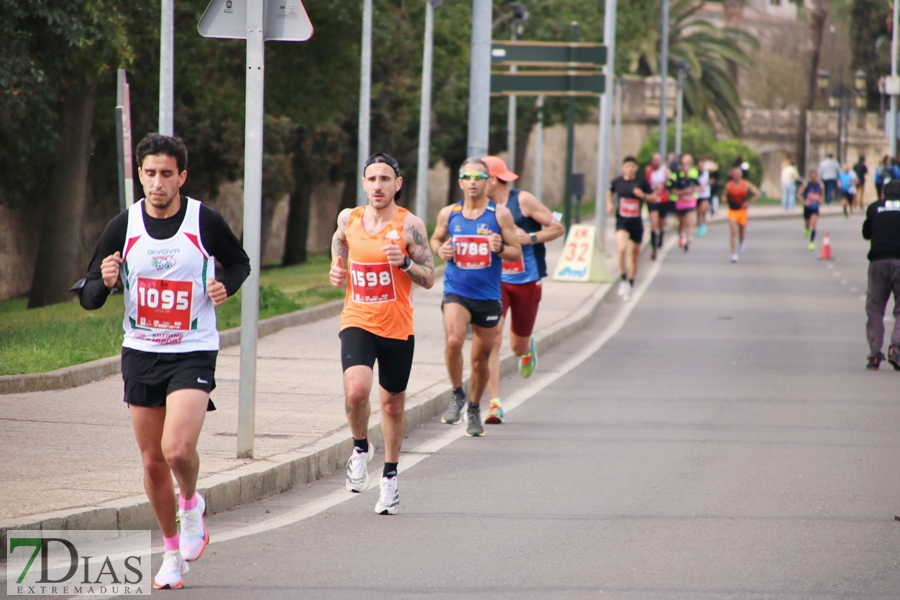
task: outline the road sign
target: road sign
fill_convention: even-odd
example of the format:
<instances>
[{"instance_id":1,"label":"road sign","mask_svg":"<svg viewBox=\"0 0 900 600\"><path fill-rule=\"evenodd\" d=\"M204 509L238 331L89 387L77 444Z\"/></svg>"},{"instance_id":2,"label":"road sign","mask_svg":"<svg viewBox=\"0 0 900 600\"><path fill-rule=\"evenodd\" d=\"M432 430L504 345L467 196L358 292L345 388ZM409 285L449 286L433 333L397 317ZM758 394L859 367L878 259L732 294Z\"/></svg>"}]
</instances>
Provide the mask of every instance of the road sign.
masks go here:
<instances>
[{"instance_id":1,"label":"road sign","mask_svg":"<svg viewBox=\"0 0 900 600\"><path fill-rule=\"evenodd\" d=\"M264 41L305 41L311 38L314 31L301 0L265 0L265 11ZM247 0L212 0L198 23L198 31L202 37L232 39L247 39Z\"/></svg>"},{"instance_id":2,"label":"road sign","mask_svg":"<svg viewBox=\"0 0 900 600\"><path fill-rule=\"evenodd\" d=\"M491 95L572 96L596 96L605 93L605 75L598 71L527 71L523 72L499 72L491 74Z\"/></svg>"},{"instance_id":3,"label":"road sign","mask_svg":"<svg viewBox=\"0 0 900 600\"><path fill-rule=\"evenodd\" d=\"M607 61L607 48L603 44L550 42L498 42L492 44L491 58L494 65L508 65L546 67L596 67L605 65Z\"/></svg>"},{"instance_id":4,"label":"road sign","mask_svg":"<svg viewBox=\"0 0 900 600\"><path fill-rule=\"evenodd\" d=\"M596 243L596 228L592 225L571 225L562 254L552 278L557 281L586 282L610 282L611 278L604 257Z\"/></svg>"}]
</instances>

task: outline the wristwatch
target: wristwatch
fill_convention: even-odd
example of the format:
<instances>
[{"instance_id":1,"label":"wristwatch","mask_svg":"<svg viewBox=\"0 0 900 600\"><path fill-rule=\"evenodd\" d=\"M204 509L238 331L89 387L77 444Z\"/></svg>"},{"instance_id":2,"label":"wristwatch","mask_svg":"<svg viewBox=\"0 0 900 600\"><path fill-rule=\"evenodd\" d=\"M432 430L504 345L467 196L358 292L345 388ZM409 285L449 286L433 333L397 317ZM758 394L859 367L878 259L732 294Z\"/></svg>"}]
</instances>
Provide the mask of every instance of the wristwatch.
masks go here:
<instances>
[{"instance_id":1,"label":"wristwatch","mask_svg":"<svg viewBox=\"0 0 900 600\"><path fill-rule=\"evenodd\" d=\"M532 245L533 245L539 242L537 242L537 237L536 233L533 232L529 233Z\"/></svg>"},{"instance_id":2,"label":"wristwatch","mask_svg":"<svg viewBox=\"0 0 900 600\"><path fill-rule=\"evenodd\" d=\"M506 246L505 241L501 240L501 242L498 254L502 253L505 250Z\"/></svg>"},{"instance_id":3,"label":"wristwatch","mask_svg":"<svg viewBox=\"0 0 900 600\"><path fill-rule=\"evenodd\" d=\"M412 261L410 257L409 256L405 256L403 264L399 268L401 271L406 272L410 269L412 265Z\"/></svg>"}]
</instances>

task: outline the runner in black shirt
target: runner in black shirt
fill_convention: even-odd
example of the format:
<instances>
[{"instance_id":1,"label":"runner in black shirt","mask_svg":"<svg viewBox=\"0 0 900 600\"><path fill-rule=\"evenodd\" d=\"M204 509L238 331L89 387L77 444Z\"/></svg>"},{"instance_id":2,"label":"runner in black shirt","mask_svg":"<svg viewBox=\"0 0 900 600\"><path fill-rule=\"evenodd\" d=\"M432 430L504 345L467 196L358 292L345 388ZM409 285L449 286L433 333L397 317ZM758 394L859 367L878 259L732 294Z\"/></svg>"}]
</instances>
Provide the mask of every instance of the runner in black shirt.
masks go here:
<instances>
[{"instance_id":1,"label":"runner in black shirt","mask_svg":"<svg viewBox=\"0 0 900 600\"><path fill-rule=\"evenodd\" d=\"M650 184L644 177L637 175L638 164L634 156L627 156L622 163L622 175L613 180L607 195L607 214L616 214L616 238L618 253L618 263L621 275L618 293L626 301L630 299L636 275L643 232L643 224L641 214L643 202L656 202L656 197ZM628 264L626 269L626 250L628 254Z\"/></svg>"},{"instance_id":2,"label":"runner in black shirt","mask_svg":"<svg viewBox=\"0 0 900 600\"><path fill-rule=\"evenodd\" d=\"M860 155L857 163L852 167L857 176L856 187L856 193L854 199L857 207L861 210L865 207L864 199L863 197L865 186L865 182L868 171L867 165L865 163L865 155Z\"/></svg>"}]
</instances>

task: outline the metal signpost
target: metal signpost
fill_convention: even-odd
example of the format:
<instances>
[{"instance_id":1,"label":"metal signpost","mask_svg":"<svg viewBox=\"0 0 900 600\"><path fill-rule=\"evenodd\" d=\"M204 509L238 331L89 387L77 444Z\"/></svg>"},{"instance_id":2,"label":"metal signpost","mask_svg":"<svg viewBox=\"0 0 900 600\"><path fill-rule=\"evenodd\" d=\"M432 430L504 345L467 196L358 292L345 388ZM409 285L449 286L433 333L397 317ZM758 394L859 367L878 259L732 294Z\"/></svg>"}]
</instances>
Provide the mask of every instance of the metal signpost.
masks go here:
<instances>
[{"instance_id":1,"label":"metal signpost","mask_svg":"<svg viewBox=\"0 0 900 600\"><path fill-rule=\"evenodd\" d=\"M598 147L597 184L595 198L595 221L599 248L605 252L606 230L605 192L609 187L609 160L612 114L611 106L612 100L609 94L605 94L600 97L598 128ZM604 43L608 52L613 58L613 62L610 72L614 78L617 4L616 0L606 0L604 15Z\"/></svg>"},{"instance_id":2,"label":"metal signpost","mask_svg":"<svg viewBox=\"0 0 900 600\"><path fill-rule=\"evenodd\" d=\"M134 203L132 140L130 102L130 90L125 69L119 69L117 73L117 105L115 110L116 118L116 133L118 157L119 187L119 203L120 211L124 211Z\"/></svg>"},{"instance_id":3,"label":"metal signpost","mask_svg":"<svg viewBox=\"0 0 900 600\"><path fill-rule=\"evenodd\" d=\"M419 142L417 162L416 201L416 215L427 223L428 185L428 172L430 160L430 137L433 48L434 10L442 4L442 0L426 0L426 17L424 43L422 85L421 89Z\"/></svg>"},{"instance_id":4,"label":"metal signpost","mask_svg":"<svg viewBox=\"0 0 900 600\"><path fill-rule=\"evenodd\" d=\"M358 166L357 189L357 206L363 206L367 204L367 197L362 183L364 172L364 166L370 152L370 120L371 98L371 71L372 49L372 0L363 0L363 13L361 55L360 97L358 116Z\"/></svg>"},{"instance_id":5,"label":"metal signpost","mask_svg":"<svg viewBox=\"0 0 900 600\"><path fill-rule=\"evenodd\" d=\"M515 42L495 43L492 48L491 57L495 65L516 65L522 67L560 68L560 71L538 71L496 72L491 75L491 90L493 95L564 96L570 99L567 122L567 146L564 205L564 225L567 233L571 225L572 183L574 134L575 98L579 96L591 97L604 94L606 79L604 74L597 69L605 65L607 58L607 47L599 44L579 43L575 41L569 43L545 42ZM572 23L572 36L577 39L577 23Z\"/></svg>"},{"instance_id":6,"label":"metal signpost","mask_svg":"<svg viewBox=\"0 0 900 600\"><path fill-rule=\"evenodd\" d=\"M489 144L491 76L492 0L472 0L472 27L470 57L469 113L467 143L467 156L477 156L482 157L488 154Z\"/></svg>"},{"instance_id":7,"label":"metal signpost","mask_svg":"<svg viewBox=\"0 0 900 600\"><path fill-rule=\"evenodd\" d=\"M659 65L660 78L659 121L659 140L658 151L661 155L664 164L668 164L667 155L667 118L666 111L667 95L669 30L669 0L662 0L661 31L661 41Z\"/></svg>"},{"instance_id":8,"label":"metal signpost","mask_svg":"<svg viewBox=\"0 0 900 600\"><path fill-rule=\"evenodd\" d=\"M198 31L203 37L247 40L246 50L247 62L246 95L244 197L243 240L251 265L251 272L243 286L241 314L241 345L237 450L237 458L253 458L255 421L256 362L258 325L262 174L264 107L264 42L268 40L287 41L306 41L312 36L313 30L301 0L212 0L198 23Z\"/></svg>"},{"instance_id":9,"label":"metal signpost","mask_svg":"<svg viewBox=\"0 0 900 600\"><path fill-rule=\"evenodd\" d=\"M162 0L161 7L160 56L159 118L159 134L170 136L174 135L174 0Z\"/></svg>"}]
</instances>

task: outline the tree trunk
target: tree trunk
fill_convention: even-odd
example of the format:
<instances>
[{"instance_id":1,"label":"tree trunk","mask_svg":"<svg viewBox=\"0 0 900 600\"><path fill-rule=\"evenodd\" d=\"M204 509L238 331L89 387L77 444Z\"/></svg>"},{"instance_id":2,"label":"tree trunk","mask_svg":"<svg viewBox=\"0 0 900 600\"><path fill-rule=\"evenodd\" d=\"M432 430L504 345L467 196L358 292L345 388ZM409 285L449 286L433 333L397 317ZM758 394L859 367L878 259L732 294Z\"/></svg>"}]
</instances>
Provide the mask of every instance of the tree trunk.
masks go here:
<instances>
[{"instance_id":1,"label":"tree trunk","mask_svg":"<svg viewBox=\"0 0 900 600\"><path fill-rule=\"evenodd\" d=\"M307 244L310 222L310 208L312 189L312 179L306 168L306 164L302 157L302 153L298 149L294 154L294 162L293 169L295 185L289 200L290 204L287 225L286 237L282 265L287 266L306 263L308 259L307 254Z\"/></svg>"},{"instance_id":2,"label":"tree trunk","mask_svg":"<svg viewBox=\"0 0 900 600\"><path fill-rule=\"evenodd\" d=\"M91 151L91 139L96 100L96 83L70 86L66 91L63 101L61 118L62 132L57 157L51 175L36 264L28 308L35 308L69 301L72 297L68 290L84 271L81 259L83 215L87 204L87 185Z\"/></svg>"},{"instance_id":3,"label":"tree trunk","mask_svg":"<svg viewBox=\"0 0 900 600\"><path fill-rule=\"evenodd\" d=\"M806 176L808 158L806 152L806 141L808 117L808 112L813 109L817 90L817 76L820 59L820 49L825 25L828 15L828 5L827 0L814 0L805 2L806 11L812 44L812 50L807 82L807 95L806 102L801 106L797 130L796 149L796 165L801 174Z\"/></svg>"}]
</instances>

